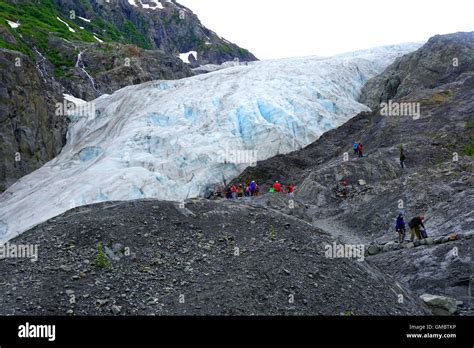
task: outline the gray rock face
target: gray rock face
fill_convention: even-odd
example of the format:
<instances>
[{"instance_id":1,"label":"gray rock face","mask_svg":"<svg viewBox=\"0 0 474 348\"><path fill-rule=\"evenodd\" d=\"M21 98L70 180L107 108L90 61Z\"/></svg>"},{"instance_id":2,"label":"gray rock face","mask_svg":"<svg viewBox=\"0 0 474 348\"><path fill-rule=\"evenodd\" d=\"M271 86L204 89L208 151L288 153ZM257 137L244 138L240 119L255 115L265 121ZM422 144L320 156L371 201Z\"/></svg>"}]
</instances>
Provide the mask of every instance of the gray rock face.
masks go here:
<instances>
[{"instance_id":1,"label":"gray rock face","mask_svg":"<svg viewBox=\"0 0 474 348\"><path fill-rule=\"evenodd\" d=\"M384 253L367 258L368 263L379 268L382 272L391 276L402 284L404 284L419 296L427 293L440 294L454 298L466 304L465 312L472 313L473 308L468 307L470 303L470 291L469 286L472 267L471 251L474 243L470 240L465 240L430 246L423 246Z\"/></svg>"},{"instance_id":2,"label":"gray rock face","mask_svg":"<svg viewBox=\"0 0 474 348\"><path fill-rule=\"evenodd\" d=\"M26 56L17 52L0 48L0 193L16 180L34 170L57 155L64 144L67 126L67 119L55 114L55 104L63 99L58 86L44 80L34 63Z\"/></svg>"},{"instance_id":3,"label":"gray rock face","mask_svg":"<svg viewBox=\"0 0 474 348\"><path fill-rule=\"evenodd\" d=\"M447 83L458 80L465 73L469 74L473 71L474 63L474 57L472 53L474 49L474 32L434 36L419 50L415 53L398 58L384 73L370 80L363 88L360 101L373 109L378 109L380 103L395 99L406 97L420 89L433 89Z\"/></svg>"},{"instance_id":4,"label":"gray rock face","mask_svg":"<svg viewBox=\"0 0 474 348\"><path fill-rule=\"evenodd\" d=\"M171 80L189 77L194 75L190 67L178 58L167 54L159 50L145 50L133 45L125 45L114 43L97 43L93 44L79 43L70 43L57 38L50 40L51 45L58 48L60 52L74 52L74 56L70 58L77 62L80 54L80 65L70 68L68 75L57 79L64 88L64 92L88 101L92 100L103 94L111 94L115 91L127 86L155 80Z\"/></svg>"}]
</instances>

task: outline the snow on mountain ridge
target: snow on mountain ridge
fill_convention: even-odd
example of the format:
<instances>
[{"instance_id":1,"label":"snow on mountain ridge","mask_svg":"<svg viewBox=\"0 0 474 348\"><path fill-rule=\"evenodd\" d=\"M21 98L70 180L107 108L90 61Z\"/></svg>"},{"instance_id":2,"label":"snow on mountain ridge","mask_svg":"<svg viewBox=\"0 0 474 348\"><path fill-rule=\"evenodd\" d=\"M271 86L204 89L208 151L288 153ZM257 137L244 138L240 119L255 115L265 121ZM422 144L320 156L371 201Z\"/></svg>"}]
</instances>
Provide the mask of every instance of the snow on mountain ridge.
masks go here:
<instances>
[{"instance_id":1,"label":"snow on mountain ridge","mask_svg":"<svg viewBox=\"0 0 474 348\"><path fill-rule=\"evenodd\" d=\"M90 104L96 111L87 117L77 117L70 126L67 143L60 155L36 171L21 179L0 196L0 241L5 241L35 225L77 206L107 201L149 198L178 201L203 194L208 188L234 177L257 160L262 160L280 153L286 153L310 144L325 132L340 125L368 107L356 102L362 87L367 80L379 73L398 56L419 48L412 44L389 49L384 48L327 58L297 58L257 62L244 66L233 67L177 81L157 81L124 88L109 96L104 95Z\"/></svg>"}]
</instances>

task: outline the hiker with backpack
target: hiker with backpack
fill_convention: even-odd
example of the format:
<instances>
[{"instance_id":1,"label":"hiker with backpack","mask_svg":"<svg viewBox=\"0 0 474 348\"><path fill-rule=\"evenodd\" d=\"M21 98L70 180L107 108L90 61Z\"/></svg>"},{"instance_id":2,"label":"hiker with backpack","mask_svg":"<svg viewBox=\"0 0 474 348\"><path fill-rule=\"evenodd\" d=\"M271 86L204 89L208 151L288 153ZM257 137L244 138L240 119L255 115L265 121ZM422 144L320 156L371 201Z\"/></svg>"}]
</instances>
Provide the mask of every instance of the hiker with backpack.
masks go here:
<instances>
[{"instance_id":1,"label":"hiker with backpack","mask_svg":"<svg viewBox=\"0 0 474 348\"><path fill-rule=\"evenodd\" d=\"M406 231L404 217L402 213L400 213L397 218L396 223L396 232L398 232L399 236L399 243L401 244L403 243L405 239Z\"/></svg>"},{"instance_id":2,"label":"hiker with backpack","mask_svg":"<svg viewBox=\"0 0 474 348\"><path fill-rule=\"evenodd\" d=\"M238 198L243 198L244 196L244 188L242 184L239 184L238 191Z\"/></svg>"},{"instance_id":3,"label":"hiker with backpack","mask_svg":"<svg viewBox=\"0 0 474 348\"><path fill-rule=\"evenodd\" d=\"M363 156L363 145L360 143L358 143L357 147L357 151L359 158L362 158Z\"/></svg>"},{"instance_id":4,"label":"hiker with backpack","mask_svg":"<svg viewBox=\"0 0 474 348\"><path fill-rule=\"evenodd\" d=\"M356 142L355 141L353 145L354 155L358 155L358 143Z\"/></svg>"},{"instance_id":5,"label":"hiker with backpack","mask_svg":"<svg viewBox=\"0 0 474 348\"><path fill-rule=\"evenodd\" d=\"M420 240L427 237L422 237L421 230L420 232L420 227L422 227L424 231L423 231L425 235L426 233L425 227L423 223L424 219L424 216L418 216L411 219L408 225L409 225L410 231L411 236L410 241L413 242L415 238L415 236Z\"/></svg>"},{"instance_id":6,"label":"hiker with backpack","mask_svg":"<svg viewBox=\"0 0 474 348\"><path fill-rule=\"evenodd\" d=\"M257 186L256 182L254 181L252 181L249 186L250 192L251 197L252 197L256 196Z\"/></svg>"}]
</instances>

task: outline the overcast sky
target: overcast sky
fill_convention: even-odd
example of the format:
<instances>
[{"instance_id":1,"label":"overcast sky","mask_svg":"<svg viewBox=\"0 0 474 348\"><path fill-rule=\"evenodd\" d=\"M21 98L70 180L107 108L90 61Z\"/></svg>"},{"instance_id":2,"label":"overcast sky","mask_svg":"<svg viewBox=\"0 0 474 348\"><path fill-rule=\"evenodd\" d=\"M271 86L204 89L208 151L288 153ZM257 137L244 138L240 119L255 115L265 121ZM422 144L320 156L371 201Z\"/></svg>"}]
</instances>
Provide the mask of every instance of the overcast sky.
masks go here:
<instances>
[{"instance_id":1,"label":"overcast sky","mask_svg":"<svg viewBox=\"0 0 474 348\"><path fill-rule=\"evenodd\" d=\"M461 31L474 31L474 0L346 0L177 0L198 15L204 25L230 41L248 49L260 59L266 59L313 55L329 55L390 44L420 41L426 41L430 36Z\"/></svg>"}]
</instances>

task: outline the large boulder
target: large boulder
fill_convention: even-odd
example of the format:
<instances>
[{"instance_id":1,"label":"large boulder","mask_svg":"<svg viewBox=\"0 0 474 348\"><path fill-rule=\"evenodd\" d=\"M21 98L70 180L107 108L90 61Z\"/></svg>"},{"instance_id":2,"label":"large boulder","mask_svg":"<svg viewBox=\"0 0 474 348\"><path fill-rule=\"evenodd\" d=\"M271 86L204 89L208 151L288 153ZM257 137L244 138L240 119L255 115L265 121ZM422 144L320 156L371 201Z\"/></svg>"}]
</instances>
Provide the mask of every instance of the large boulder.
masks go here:
<instances>
[{"instance_id":1,"label":"large boulder","mask_svg":"<svg viewBox=\"0 0 474 348\"><path fill-rule=\"evenodd\" d=\"M367 250L369 256L370 255L374 255L378 254L381 250L379 246L375 245L370 245Z\"/></svg>"},{"instance_id":2,"label":"large boulder","mask_svg":"<svg viewBox=\"0 0 474 348\"><path fill-rule=\"evenodd\" d=\"M455 314L457 310L457 303L455 299L443 296L434 295L428 294L424 294L420 296L420 297L429 308L430 308L434 315L441 315L443 316Z\"/></svg>"},{"instance_id":3,"label":"large boulder","mask_svg":"<svg viewBox=\"0 0 474 348\"><path fill-rule=\"evenodd\" d=\"M383 251L386 252L398 249L400 248L400 245L398 243L394 242L389 242L383 246Z\"/></svg>"}]
</instances>

